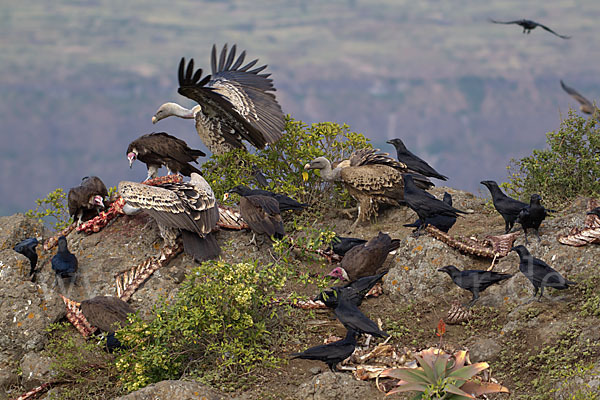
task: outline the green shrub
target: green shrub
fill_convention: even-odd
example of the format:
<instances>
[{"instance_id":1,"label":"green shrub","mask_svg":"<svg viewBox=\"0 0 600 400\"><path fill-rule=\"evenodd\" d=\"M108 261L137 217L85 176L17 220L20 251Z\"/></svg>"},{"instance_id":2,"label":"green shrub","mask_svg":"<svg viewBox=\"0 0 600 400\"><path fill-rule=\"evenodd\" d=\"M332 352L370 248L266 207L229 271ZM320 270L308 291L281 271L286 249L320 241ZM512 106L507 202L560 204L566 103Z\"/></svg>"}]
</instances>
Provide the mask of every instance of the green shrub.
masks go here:
<instances>
[{"instance_id":1,"label":"green shrub","mask_svg":"<svg viewBox=\"0 0 600 400\"><path fill-rule=\"evenodd\" d=\"M533 150L532 155L519 160L513 160L508 168L510 183L502 185L510 192L528 202L531 193L539 193L546 204L561 205L579 195L591 196L600 194L600 129L597 119L592 118L586 119L577 115L574 111L570 109L568 117L562 121L558 130L547 134L547 140L548 148L543 150Z\"/></svg>"},{"instance_id":2,"label":"green shrub","mask_svg":"<svg viewBox=\"0 0 600 400\"><path fill-rule=\"evenodd\" d=\"M268 189L289 195L300 201L312 204L319 202L329 205L343 205L351 199L340 186L332 185L322 180L315 174L309 174L303 178L304 165L319 156L324 156L332 161L345 159L355 150L371 146L369 140L362 135L351 131L348 126L329 122L317 123L310 125L295 120L288 116L286 120L286 132L279 141L253 154L242 150L235 150L222 155L214 155L202 165L202 174L211 185L218 199L222 199L224 193L236 185L243 184L254 187L253 169L258 167L270 182Z\"/></svg>"},{"instance_id":3,"label":"green shrub","mask_svg":"<svg viewBox=\"0 0 600 400\"><path fill-rule=\"evenodd\" d=\"M69 323L51 325L48 329L49 333L49 341L44 350L44 354L52 359L51 368L56 374L51 380L61 382L57 393L48 398L58 398L62 400L97 399L113 398L123 393L123 388L119 382L116 369L114 365L114 356L104 351L104 340L99 344L93 338L87 341L77 333Z\"/></svg>"},{"instance_id":4,"label":"green shrub","mask_svg":"<svg viewBox=\"0 0 600 400\"><path fill-rule=\"evenodd\" d=\"M267 265L262 268L256 263L229 264L221 261L207 261L193 270L182 284L173 304L163 301L154 309L154 318L147 323L136 317L131 325L120 330L116 335L128 350L122 353L117 361L117 368L121 374L121 379L126 389L132 391L161 380L180 378L184 372L207 384L219 383L220 388L227 388L226 383L235 380L239 389L240 376L258 365L274 363L276 359L272 354L270 342L278 336L269 330L271 326L276 329L274 324L275 310L268 307L274 292L282 288L286 280L286 270L280 265Z\"/></svg>"},{"instance_id":5,"label":"green shrub","mask_svg":"<svg viewBox=\"0 0 600 400\"><path fill-rule=\"evenodd\" d=\"M66 201L66 195L62 188L59 188L48 194L45 198L36 200L37 208L29 210L25 213L26 217L37 219L40 223L48 222L50 218L54 222L50 224L58 231L63 229L70 225L73 221L69 216Z\"/></svg>"}]
</instances>

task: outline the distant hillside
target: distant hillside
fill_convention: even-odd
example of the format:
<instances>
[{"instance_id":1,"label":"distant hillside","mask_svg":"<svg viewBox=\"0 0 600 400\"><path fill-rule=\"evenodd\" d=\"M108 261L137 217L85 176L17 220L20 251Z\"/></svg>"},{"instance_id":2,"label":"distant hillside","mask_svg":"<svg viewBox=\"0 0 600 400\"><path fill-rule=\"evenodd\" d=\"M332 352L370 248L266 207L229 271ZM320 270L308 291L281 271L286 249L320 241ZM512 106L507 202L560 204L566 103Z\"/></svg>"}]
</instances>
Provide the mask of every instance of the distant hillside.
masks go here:
<instances>
[{"instance_id":1,"label":"distant hillside","mask_svg":"<svg viewBox=\"0 0 600 400\"><path fill-rule=\"evenodd\" d=\"M600 58L597 21L600 16L600 3L590 0L579 2L556 1L533 4L514 1L479 2L475 0L448 2L348 1L322 2L314 1L298 2L186 1L165 6L162 1L58 1L51 4L29 1L7 4L0 11L1 71L0 168L0 216L33 207L34 201L57 187L68 188L78 183L83 175L97 174L113 187L121 179L143 179L143 165L128 170L124 152L128 143L142 133L165 130L186 140L193 147L202 148L191 121L167 120L153 127L149 121L158 106L166 101L188 102L176 93L176 69L180 56L195 57L198 66L208 68L211 44L237 43L250 57L268 63L278 89L277 95L286 113L308 122L325 121L347 122L355 131L363 132L384 150L393 151L384 141L393 136L403 137L408 146L449 177L454 187L477 190L480 179L505 180L505 167L511 157L519 157L544 144L544 133L557 127L561 115L576 103L558 86L561 78L591 99L600 97L600 79L595 68ZM573 36L572 40L562 40L539 29L522 36L520 27L489 24L487 17L502 19L531 18L547 24L559 32Z\"/></svg>"}]
</instances>

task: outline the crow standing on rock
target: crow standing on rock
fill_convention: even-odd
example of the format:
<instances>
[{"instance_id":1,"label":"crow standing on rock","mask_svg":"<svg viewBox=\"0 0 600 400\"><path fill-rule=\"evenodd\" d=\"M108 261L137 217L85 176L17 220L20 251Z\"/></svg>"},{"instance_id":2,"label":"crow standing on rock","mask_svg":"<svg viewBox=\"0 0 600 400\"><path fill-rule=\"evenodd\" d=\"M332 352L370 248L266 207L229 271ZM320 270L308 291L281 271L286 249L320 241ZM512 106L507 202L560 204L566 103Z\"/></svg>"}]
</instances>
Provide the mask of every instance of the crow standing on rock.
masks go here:
<instances>
[{"instance_id":1,"label":"crow standing on rock","mask_svg":"<svg viewBox=\"0 0 600 400\"><path fill-rule=\"evenodd\" d=\"M18 252L28 258L30 262L30 273L29 275L33 282L35 277L33 277L38 260L38 256L36 251L36 247L39 243L36 238L29 238L20 242L14 247L14 251Z\"/></svg>"},{"instance_id":2,"label":"crow standing on rock","mask_svg":"<svg viewBox=\"0 0 600 400\"><path fill-rule=\"evenodd\" d=\"M56 281L60 278L65 279L69 279L71 283L75 283L78 267L78 261L75 255L68 250L66 236L60 236L58 240L58 250L56 255L51 260L52 269L54 269Z\"/></svg>"},{"instance_id":3,"label":"crow standing on rock","mask_svg":"<svg viewBox=\"0 0 600 400\"><path fill-rule=\"evenodd\" d=\"M539 234L539 228L543 220L549 215L547 210L541 205L541 196L537 194L532 194L530 200L530 204L521 210L516 221L522 225L525 235L525 243L528 244L527 233L528 229L533 229L539 241L541 240Z\"/></svg>"},{"instance_id":4,"label":"crow standing on rock","mask_svg":"<svg viewBox=\"0 0 600 400\"><path fill-rule=\"evenodd\" d=\"M497 211L501 214L505 221L505 234L509 233L518 217L522 209L528 206L527 204L518 200L512 198L503 193L495 181L488 180L479 182L487 187L491 193L493 204Z\"/></svg>"},{"instance_id":5,"label":"crow standing on rock","mask_svg":"<svg viewBox=\"0 0 600 400\"><path fill-rule=\"evenodd\" d=\"M532 256L526 247L519 245L511 249L511 251L516 251L520 258L519 269L531 282L534 287L534 293L531 300L534 300L539 289L541 289L540 295L537 301L541 301L543 295L544 287L551 287L561 290L569 288L570 284L575 286L576 282L567 280L558 272L543 261Z\"/></svg>"},{"instance_id":6,"label":"crow standing on rock","mask_svg":"<svg viewBox=\"0 0 600 400\"><path fill-rule=\"evenodd\" d=\"M479 293L482 292L490 286L512 277L514 275L481 270L465 270L461 271L453 265L449 265L437 270L440 272L444 272L448 274L456 285L471 292L473 296L472 300L466 306L471 307L479 298Z\"/></svg>"}]
</instances>

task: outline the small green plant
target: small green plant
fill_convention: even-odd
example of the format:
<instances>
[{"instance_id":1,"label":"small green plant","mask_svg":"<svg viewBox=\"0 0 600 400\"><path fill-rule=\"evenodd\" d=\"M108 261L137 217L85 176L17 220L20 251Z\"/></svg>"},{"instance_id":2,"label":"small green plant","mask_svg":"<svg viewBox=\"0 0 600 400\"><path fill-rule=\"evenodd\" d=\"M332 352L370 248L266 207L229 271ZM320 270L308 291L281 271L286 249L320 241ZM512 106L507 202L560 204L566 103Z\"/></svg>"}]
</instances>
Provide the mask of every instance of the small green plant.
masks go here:
<instances>
[{"instance_id":1,"label":"small green plant","mask_svg":"<svg viewBox=\"0 0 600 400\"><path fill-rule=\"evenodd\" d=\"M253 174L256 169L260 170L269 181L268 189L289 195L300 201L312 204L319 203L342 205L350 201L349 195L339 186L324 182L314 174L303 174L305 164L315 158L321 156L327 157L332 161L348 158L356 149L371 147L370 141L361 134L350 131L349 126L328 122L317 123L310 125L295 120L288 116L286 120L286 132L279 141L253 154L241 149L231 151L222 155L214 155L202 165L202 175L210 183L217 198L221 199L224 193L235 186L242 184L253 187Z\"/></svg>"},{"instance_id":2,"label":"small green plant","mask_svg":"<svg viewBox=\"0 0 600 400\"><path fill-rule=\"evenodd\" d=\"M595 118L586 119L577 115L574 111L570 110L567 118L562 121L559 130L547 133L547 149L533 151L532 155L519 160L513 160L508 168L510 182L502 185L510 193L527 201L530 194L539 193L547 204L558 206L579 195L591 196L600 194L600 141L600 126Z\"/></svg>"},{"instance_id":3,"label":"small green plant","mask_svg":"<svg viewBox=\"0 0 600 400\"><path fill-rule=\"evenodd\" d=\"M147 322L135 316L131 325L120 330L117 334L119 339L128 350L120 355L116 364L121 376L121 381L127 390L132 391L163 379L179 379L184 373L208 384L219 384L220 388L228 389L226 383L243 381L242 375L250 377L249 371L259 365L271 365L278 360L273 356L270 344L271 335L276 335L275 310L269 307L273 294L282 288L286 280L286 272L281 265L274 264L261 267L255 262L231 264L220 261L208 261L195 268L186 278L172 304L164 301L155 308L153 319Z\"/></svg>"},{"instance_id":4,"label":"small green plant","mask_svg":"<svg viewBox=\"0 0 600 400\"><path fill-rule=\"evenodd\" d=\"M58 188L47 195L45 198L36 200L36 208L29 210L25 213L26 217L37 219L40 223L49 222L58 231L64 229L72 223L72 218L69 217L66 202L66 195L62 188Z\"/></svg>"},{"instance_id":5,"label":"small green plant","mask_svg":"<svg viewBox=\"0 0 600 400\"><path fill-rule=\"evenodd\" d=\"M51 369L55 374L53 381L62 383L53 398L59 398L63 400L76 399L98 399L113 398L123 393L123 388L118 379L117 371L114 365L114 356L106 352L103 345L98 343L94 340L85 340L75 331L69 323L59 323L48 326L49 340L43 354L52 358Z\"/></svg>"}]
</instances>

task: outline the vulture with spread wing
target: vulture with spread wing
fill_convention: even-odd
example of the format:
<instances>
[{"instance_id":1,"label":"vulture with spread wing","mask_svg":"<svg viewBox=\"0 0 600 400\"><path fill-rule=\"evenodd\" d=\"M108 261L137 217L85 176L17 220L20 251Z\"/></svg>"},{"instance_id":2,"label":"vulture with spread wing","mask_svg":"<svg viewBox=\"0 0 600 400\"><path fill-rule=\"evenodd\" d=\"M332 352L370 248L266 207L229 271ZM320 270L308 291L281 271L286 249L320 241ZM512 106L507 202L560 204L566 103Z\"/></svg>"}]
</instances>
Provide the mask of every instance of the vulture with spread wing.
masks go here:
<instances>
[{"instance_id":1,"label":"vulture with spread wing","mask_svg":"<svg viewBox=\"0 0 600 400\"><path fill-rule=\"evenodd\" d=\"M222 154L236 148L245 148L242 140L247 141L255 147L262 149L268 143L273 143L281 138L285 123L283 113L272 91L275 91L270 74L261 73L268 65L253 68L259 60L254 60L242 66L246 54L244 50L236 60L236 44L229 51L225 44L218 58L216 45L213 45L211 57L212 74L202 77L202 69L194 70L194 59L190 60L187 66L183 57L179 65L179 86L178 93L199 103L190 110L175 103L164 103L152 118L153 123L172 115L184 118L195 119L197 131L202 141L213 154Z\"/></svg>"},{"instance_id":2,"label":"vulture with spread wing","mask_svg":"<svg viewBox=\"0 0 600 400\"><path fill-rule=\"evenodd\" d=\"M330 161L324 157L319 157L304 166L305 169L319 169L321 178L330 181L337 181L342 182L352 197L358 201L358 217L352 226L352 230L360 222L369 221L372 216L376 216L380 204L385 204L396 206L404 204L404 185L402 173L411 172L404 163L399 162L390 157L385 153L379 153L379 149L362 149L354 152L350 158L339 163L333 169ZM418 187L427 188L434 185L427 177L417 174L415 180Z\"/></svg>"},{"instance_id":3,"label":"vulture with spread wing","mask_svg":"<svg viewBox=\"0 0 600 400\"><path fill-rule=\"evenodd\" d=\"M594 114L598 110L593 103L583 96L576 90L568 86L560 79L561 86L565 91L567 93L580 103L580 109L582 113L589 114Z\"/></svg>"},{"instance_id":4,"label":"vulture with spread wing","mask_svg":"<svg viewBox=\"0 0 600 400\"><path fill-rule=\"evenodd\" d=\"M104 209L104 198L108 196L108 191L101 179L95 176L84 177L80 185L69 190L68 195L68 201L69 215L75 219L77 219L78 225L85 221L94 218L100 211Z\"/></svg>"},{"instance_id":5,"label":"vulture with spread wing","mask_svg":"<svg viewBox=\"0 0 600 400\"><path fill-rule=\"evenodd\" d=\"M166 183L154 186L125 181L119 183L118 191L128 204L134 207L143 209L156 220L166 245L174 245L177 234L177 230L181 231L184 247L184 251L198 261L204 261L220 255L220 249L212 231L219 219L219 212L215 197L211 187L201 175L192 172L190 182L172 183Z\"/></svg>"},{"instance_id":6,"label":"vulture with spread wing","mask_svg":"<svg viewBox=\"0 0 600 400\"><path fill-rule=\"evenodd\" d=\"M130 143L127 149L127 155L130 167L136 158L147 165L148 173L147 180L156 177L158 169L163 166L166 166L169 173L180 173L188 177L193 172L200 174L200 170L189 164L193 162L197 163L197 158L206 155L204 152L190 148L185 141L163 132L144 134Z\"/></svg>"}]
</instances>

